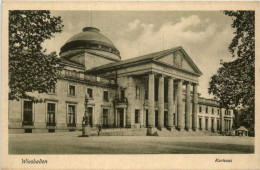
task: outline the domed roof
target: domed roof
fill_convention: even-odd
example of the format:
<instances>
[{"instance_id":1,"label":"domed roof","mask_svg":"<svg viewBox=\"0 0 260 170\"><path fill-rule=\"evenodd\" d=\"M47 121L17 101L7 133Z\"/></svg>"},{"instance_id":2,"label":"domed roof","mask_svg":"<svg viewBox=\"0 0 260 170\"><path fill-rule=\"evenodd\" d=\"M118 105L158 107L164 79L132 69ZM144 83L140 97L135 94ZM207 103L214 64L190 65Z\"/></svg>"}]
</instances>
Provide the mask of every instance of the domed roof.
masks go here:
<instances>
[{"instance_id":1,"label":"domed roof","mask_svg":"<svg viewBox=\"0 0 260 170\"><path fill-rule=\"evenodd\" d=\"M112 41L102 34L101 34L99 29L92 27L85 27L84 29L83 27L83 32L77 34L71 37L66 43L66 44L61 47L61 53L71 50L80 49L93 49L98 50L105 51L116 54L118 57L120 54L119 52L113 43Z\"/></svg>"}]
</instances>

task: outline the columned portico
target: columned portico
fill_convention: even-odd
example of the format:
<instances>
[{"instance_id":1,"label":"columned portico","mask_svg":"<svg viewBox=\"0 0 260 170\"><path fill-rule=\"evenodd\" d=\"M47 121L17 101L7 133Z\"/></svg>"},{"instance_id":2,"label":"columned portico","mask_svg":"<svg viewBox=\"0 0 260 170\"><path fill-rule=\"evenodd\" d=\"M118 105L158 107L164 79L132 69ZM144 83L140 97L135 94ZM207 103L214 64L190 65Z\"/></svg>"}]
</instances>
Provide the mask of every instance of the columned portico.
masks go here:
<instances>
[{"instance_id":1,"label":"columned portico","mask_svg":"<svg viewBox=\"0 0 260 170\"><path fill-rule=\"evenodd\" d=\"M168 80L168 130L172 130L173 126L173 117L174 107L173 94L174 88L173 84L174 85L173 81L174 81L172 77L171 76Z\"/></svg>"},{"instance_id":2,"label":"columned portico","mask_svg":"<svg viewBox=\"0 0 260 170\"><path fill-rule=\"evenodd\" d=\"M183 101L182 86L182 80L178 80L177 89L177 128L180 130L184 128L183 125L183 121L184 123L183 118L184 112L183 105Z\"/></svg>"},{"instance_id":3,"label":"columned portico","mask_svg":"<svg viewBox=\"0 0 260 170\"><path fill-rule=\"evenodd\" d=\"M159 113L158 120L159 120L158 124L158 128L161 130L164 126L164 78L162 74L159 78L159 82L158 95L158 105Z\"/></svg>"}]
</instances>

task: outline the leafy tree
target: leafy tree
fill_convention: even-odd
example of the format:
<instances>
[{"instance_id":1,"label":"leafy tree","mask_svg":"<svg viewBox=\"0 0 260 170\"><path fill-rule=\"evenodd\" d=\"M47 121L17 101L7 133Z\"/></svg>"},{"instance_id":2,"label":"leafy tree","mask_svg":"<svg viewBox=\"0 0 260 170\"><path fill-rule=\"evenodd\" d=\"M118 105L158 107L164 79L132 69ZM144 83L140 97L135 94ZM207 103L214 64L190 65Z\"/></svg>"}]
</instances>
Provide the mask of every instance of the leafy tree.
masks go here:
<instances>
[{"instance_id":1,"label":"leafy tree","mask_svg":"<svg viewBox=\"0 0 260 170\"><path fill-rule=\"evenodd\" d=\"M236 107L242 105L246 112L242 112L247 115L241 115L241 124L251 129L255 128L254 127L254 114L255 92L255 11L224 11L225 15L232 17L233 22L231 26L235 28L234 37L231 43L228 48L233 57L237 57L234 61L230 62L225 62L221 61L222 67L218 69L217 74L213 75L210 82L209 93L216 95L220 99L220 103L221 107Z\"/></svg>"},{"instance_id":2,"label":"leafy tree","mask_svg":"<svg viewBox=\"0 0 260 170\"><path fill-rule=\"evenodd\" d=\"M46 49L41 48L41 44L47 39L50 39L54 33L60 33L63 27L61 17L50 16L50 11L42 10L18 10L9 11L9 100L18 100L21 98L29 99L35 102L41 101L36 97L35 97L28 92L46 93L50 87L56 84L57 78L57 71L61 68L58 66L59 60L55 52L46 55Z\"/></svg>"}]
</instances>

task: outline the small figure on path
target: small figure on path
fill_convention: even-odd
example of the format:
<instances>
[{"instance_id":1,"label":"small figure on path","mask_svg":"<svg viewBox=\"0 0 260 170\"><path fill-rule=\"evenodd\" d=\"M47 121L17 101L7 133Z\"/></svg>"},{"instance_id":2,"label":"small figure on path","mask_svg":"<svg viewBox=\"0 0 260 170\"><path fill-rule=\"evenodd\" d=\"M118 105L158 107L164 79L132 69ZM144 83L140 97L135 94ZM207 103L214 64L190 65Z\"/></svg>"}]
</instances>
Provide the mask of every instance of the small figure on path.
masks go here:
<instances>
[{"instance_id":1,"label":"small figure on path","mask_svg":"<svg viewBox=\"0 0 260 170\"><path fill-rule=\"evenodd\" d=\"M100 124L98 127L98 136L100 136L100 132L102 132L102 126Z\"/></svg>"}]
</instances>

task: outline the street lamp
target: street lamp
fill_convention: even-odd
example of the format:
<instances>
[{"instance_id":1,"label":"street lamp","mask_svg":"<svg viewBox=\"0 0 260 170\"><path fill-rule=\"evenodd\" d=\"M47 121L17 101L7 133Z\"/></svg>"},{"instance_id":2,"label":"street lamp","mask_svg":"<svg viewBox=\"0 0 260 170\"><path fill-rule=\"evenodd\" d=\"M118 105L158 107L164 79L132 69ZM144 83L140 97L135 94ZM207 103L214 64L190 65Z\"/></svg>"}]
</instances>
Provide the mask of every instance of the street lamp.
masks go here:
<instances>
[{"instance_id":1,"label":"street lamp","mask_svg":"<svg viewBox=\"0 0 260 170\"><path fill-rule=\"evenodd\" d=\"M89 119L87 104L88 104L89 98L88 94L85 95L85 100L84 104L85 106L85 110L82 122L82 136L84 137L88 137L90 136L90 132Z\"/></svg>"}]
</instances>

